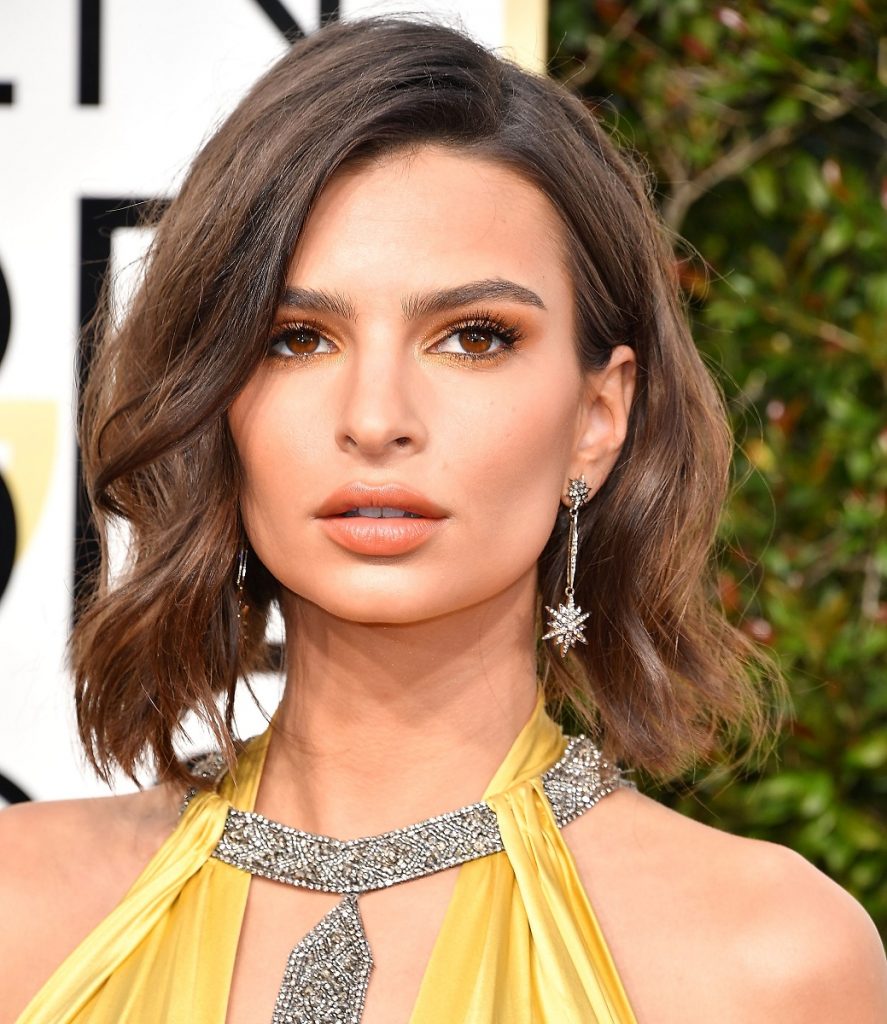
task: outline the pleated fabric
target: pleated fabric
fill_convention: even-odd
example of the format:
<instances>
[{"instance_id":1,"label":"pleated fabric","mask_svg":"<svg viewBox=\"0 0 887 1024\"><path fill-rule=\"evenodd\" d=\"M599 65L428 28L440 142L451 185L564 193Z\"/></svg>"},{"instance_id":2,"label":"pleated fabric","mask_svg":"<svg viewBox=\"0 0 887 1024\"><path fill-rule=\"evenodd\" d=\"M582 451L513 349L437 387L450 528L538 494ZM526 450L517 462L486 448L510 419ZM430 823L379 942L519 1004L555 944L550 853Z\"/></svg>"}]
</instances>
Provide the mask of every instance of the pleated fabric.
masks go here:
<instances>
[{"instance_id":1,"label":"pleated fabric","mask_svg":"<svg viewBox=\"0 0 887 1024\"><path fill-rule=\"evenodd\" d=\"M541 691L534 711L482 796L496 812L505 850L462 865L409 1024L638 1024L570 853L555 822L539 776L562 755L568 739L546 713ZM270 737L270 729L248 743L238 762L235 780L226 775L217 792L202 792L191 801L176 827L114 911L63 962L17 1020L23 1024L223 1024L251 875L210 857L222 832L229 806L252 810Z\"/></svg>"}]
</instances>

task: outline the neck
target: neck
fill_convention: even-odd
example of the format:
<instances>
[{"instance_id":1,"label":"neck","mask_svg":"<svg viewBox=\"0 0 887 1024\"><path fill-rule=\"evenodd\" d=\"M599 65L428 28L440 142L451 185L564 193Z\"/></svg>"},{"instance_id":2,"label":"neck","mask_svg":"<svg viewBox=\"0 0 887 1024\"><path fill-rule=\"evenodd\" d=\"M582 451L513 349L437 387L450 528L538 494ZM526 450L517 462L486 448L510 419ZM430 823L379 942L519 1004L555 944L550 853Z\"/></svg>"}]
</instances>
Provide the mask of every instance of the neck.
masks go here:
<instances>
[{"instance_id":1,"label":"neck","mask_svg":"<svg viewBox=\"0 0 887 1024\"><path fill-rule=\"evenodd\" d=\"M283 602L287 634L287 683L267 757L257 808L268 816L313 832L344 838L376 834L478 801L534 708L537 697L534 632L535 587L512 590L484 604L429 621L404 624L359 623L340 619L301 599Z\"/></svg>"}]
</instances>

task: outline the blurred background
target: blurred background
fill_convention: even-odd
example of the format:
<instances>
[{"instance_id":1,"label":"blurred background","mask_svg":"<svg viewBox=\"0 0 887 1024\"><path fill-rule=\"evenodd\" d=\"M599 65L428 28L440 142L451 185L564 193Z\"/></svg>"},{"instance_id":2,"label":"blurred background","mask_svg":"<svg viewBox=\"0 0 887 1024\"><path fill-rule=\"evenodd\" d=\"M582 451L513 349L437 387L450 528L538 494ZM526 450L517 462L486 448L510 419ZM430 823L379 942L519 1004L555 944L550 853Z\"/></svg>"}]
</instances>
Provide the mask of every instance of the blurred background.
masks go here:
<instances>
[{"instance_id":1,"label":"blurred background","mask_svg":"<svg viewBox=\"0 0 887 1024\"><path fill-rule=\"evenodd\" d=\"M549 72L583 97L648 164L664 220L682 239L676 254L698 344L727 397L737 439L734 492L721 528L719 597L730 618L776 653L789 681L796 714L764 769L739 778L715 775L693 787L673 787L657 797L698 819L737 833L783 843L805 855L859 898L887 934L887 365L887 4L852 0L720 4L694 0L550 0Z\"/></svg>"},{"instance_id":2,"label":"blurred background","mask_svg":"<svg viewBox=\"0 0 887 1024\"><path fill-rule=\"evenodd\" d=\"M75 747L63 653L79 558L90 552L77 497L72 408L84 356L77 349L78 324L90 311L101 275L115 275L123 302L130 273L147 241L137 227L140 201L172 195L184 167L210 129L297 32L314 30L322 18L405 8L438 14L538 71L544 68L583 98L646 163L658 205L676 238L676 259L699 347L726 395L737 438L733 494L723 520L719 551L719 599L729 617L777 656L790 683L794 713L768 761L739 775L718 773L648 793L709 825L789 845L859 897L887 936L887 404L887 9L873 0L717 4L693 0L488 0L408 4L195 0L189 4L50 0L42 6L18 0L0 10L0 466L0 802L97 792ZM259 681L259 694L272 710L280 682ZM262 725L247 707L238 716L245 733Z\"/></svg>"}]
</instances>

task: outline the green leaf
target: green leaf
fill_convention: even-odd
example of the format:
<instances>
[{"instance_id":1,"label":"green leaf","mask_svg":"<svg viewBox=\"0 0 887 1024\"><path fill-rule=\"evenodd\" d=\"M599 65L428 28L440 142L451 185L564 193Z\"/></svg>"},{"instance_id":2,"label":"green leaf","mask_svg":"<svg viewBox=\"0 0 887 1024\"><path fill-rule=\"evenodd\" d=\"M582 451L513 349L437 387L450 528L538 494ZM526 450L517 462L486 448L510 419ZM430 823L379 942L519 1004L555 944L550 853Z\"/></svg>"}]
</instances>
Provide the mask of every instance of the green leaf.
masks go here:
<instances>
[{"instance_id":1,"label":"green leaf","mask_svg":"<svg viewBox=\"0 0 887 1024\"><path fill-rule=\"evenodd\" d=\"M785 126L795 126L805 118L805 105L794 96L780 95L768 106L765 116L765 124L770 128Z\"/></svg>"}]
</instances>

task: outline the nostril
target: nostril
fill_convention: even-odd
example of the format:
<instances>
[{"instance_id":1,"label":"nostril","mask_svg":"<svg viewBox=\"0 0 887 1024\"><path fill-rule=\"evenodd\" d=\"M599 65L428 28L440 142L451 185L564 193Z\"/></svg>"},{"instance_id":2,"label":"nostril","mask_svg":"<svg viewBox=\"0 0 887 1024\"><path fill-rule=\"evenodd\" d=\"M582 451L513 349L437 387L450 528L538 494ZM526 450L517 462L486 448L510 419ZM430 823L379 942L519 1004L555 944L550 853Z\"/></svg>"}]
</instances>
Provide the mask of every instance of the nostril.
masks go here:
<instances>
[{"instance_id":1,"label":"nostril","mask_svg":"<svg viewBox=\"0 0 887 1024\"><path fill-rule=\"evenodd\" d=\"M390 450L391 446L395 446L399 449L414 445L416 441L415 435L387 436L368 433L364 435L358 432L340 434L342 446L349 448L380 452L384 450Z\"/></svg>"}]
</instances>

